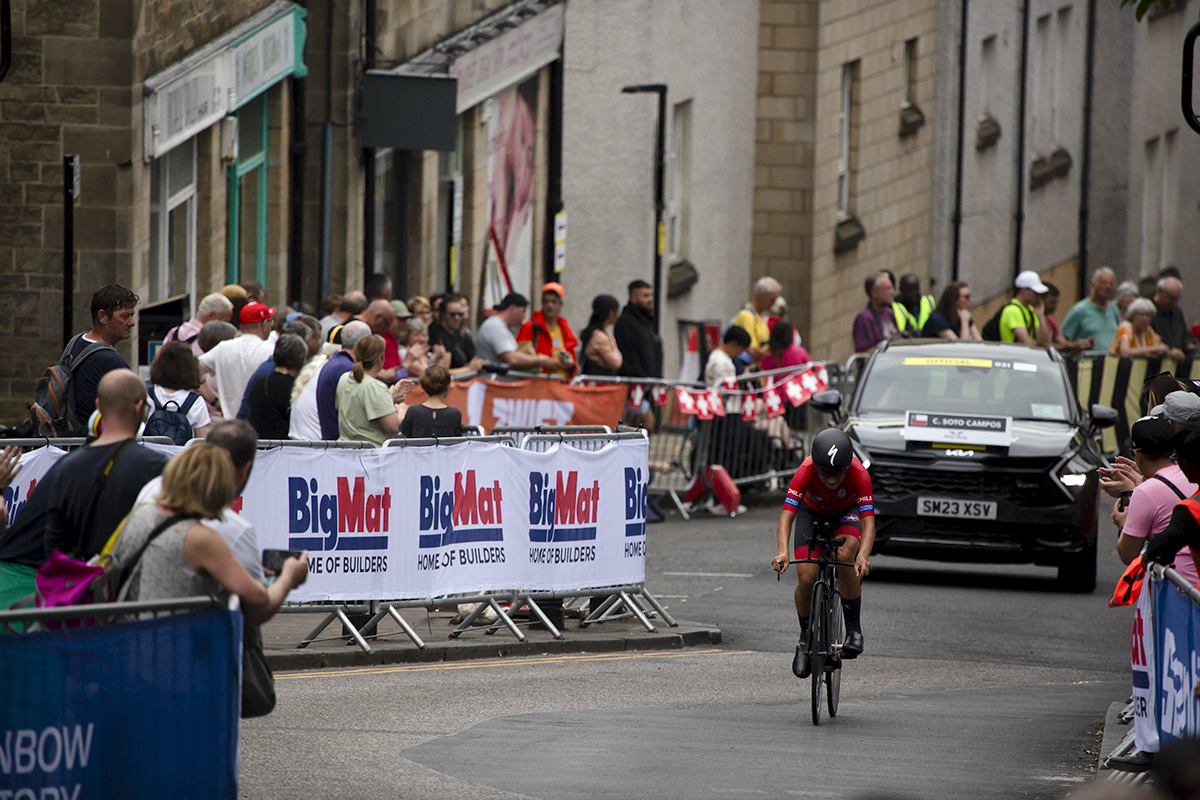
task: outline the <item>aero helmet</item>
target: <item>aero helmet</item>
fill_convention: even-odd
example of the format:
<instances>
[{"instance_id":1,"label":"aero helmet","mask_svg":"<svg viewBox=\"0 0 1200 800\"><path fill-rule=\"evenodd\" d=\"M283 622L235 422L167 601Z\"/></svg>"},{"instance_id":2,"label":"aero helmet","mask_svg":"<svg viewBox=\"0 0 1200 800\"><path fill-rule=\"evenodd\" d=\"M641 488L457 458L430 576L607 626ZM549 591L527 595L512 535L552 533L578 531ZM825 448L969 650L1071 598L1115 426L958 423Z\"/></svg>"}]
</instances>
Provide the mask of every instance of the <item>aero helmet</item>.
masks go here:
<instances>
[{"instance_id":1,"label":"aero helmet","mask_svg":"<svg viewBox=\"0 0 1200 800\"><path fill-rule=\"evenodd\" d=\"M814 439L812 445L812 456L814 466L820 471L826 473L837 473L845 471L851 464L853 457L851 441L847 435L839 429L831 428L820 432Z\"/></svg>"}]
</instances>

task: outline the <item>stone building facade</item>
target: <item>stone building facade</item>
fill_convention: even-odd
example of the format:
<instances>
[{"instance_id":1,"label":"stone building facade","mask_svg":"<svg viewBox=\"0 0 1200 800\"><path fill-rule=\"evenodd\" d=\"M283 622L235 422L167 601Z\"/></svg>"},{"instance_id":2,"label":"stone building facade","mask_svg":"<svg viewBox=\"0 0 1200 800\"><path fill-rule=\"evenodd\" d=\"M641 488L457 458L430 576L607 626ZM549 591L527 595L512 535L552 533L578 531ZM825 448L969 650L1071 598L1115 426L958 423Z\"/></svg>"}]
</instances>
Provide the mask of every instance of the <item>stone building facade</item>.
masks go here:
<instances>
[{"instance_id":1,"label":"stone building facade","mask_svg":"<svg viewBox=\"0 0 1200 800\"><path fill-rule=\"evenodd\" d=\"M835 2L767 0L761 3L753 267L755 276L769 274L783 283L791 315L814 356L843 359L851 353L850 322L865 302L862 283L868 275L885 269L901 275L912 271L929 286L939 9L937 0L882 0L853 6Z\"/></svg>"},{"instance_id":2,"label":"stone building facade","mask_svg":"<svg viewBox=\"0 0 1200 800\"><path fill-rule=\"evenodd\" d=\"M83 0L50 3L13 0L13 67L0 86L0 259L0 337L11 355L0 368L0 421L13 424L25 416L38 376L62 353L63 301L64 154L79 156L81 190L73 211L75 259L72 331L90 328L90 295L102 285L117 281L135 289L145 306L187 293L184 316L200 296L233 280L259 279L273 300L283 300L286 271L288 160L285 131L290 128L288 76L302 73L303 13L294 3L257 0L194 2ZM188 81L192 68L219 61L219 86L224 111L199 128L193 114L179 123L195 130L157 131L147 109L158 108L170 119L182 97L159 93ZM247 174L264 182L240 206L254 210L255 244L244 258L230 259L226 250L230 194L241 195ZM237 129L222 119L247 116L253 106L258 126L242 125L242 143L257 147L255 164L239 174L249 152L243 146L239 160L229 139ZM131 365L146 361L137 334L120 348ZM276 55L280 42L291 47L286 76ZM264 63L276 72L253 71Z\"/></svg>"}]
</instances>

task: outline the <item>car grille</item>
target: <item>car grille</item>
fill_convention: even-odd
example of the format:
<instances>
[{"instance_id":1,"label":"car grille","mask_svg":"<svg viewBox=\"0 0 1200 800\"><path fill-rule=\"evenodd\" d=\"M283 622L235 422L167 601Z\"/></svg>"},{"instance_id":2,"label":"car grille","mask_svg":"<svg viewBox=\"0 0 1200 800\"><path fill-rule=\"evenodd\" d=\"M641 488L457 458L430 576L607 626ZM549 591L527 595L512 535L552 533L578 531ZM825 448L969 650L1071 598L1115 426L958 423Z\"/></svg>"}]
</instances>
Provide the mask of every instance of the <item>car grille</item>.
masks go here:
<instances>
[{"instance_id":1,"label":"car grille","mask_svg":"<svg viewBox=\"0 0 1200 800\"><path fill-rule=\"evenodd\" d=\"M882 464L875 462L869 469L876 501L890 501L915 496L943 496L1006 500L1022 506L1047 506L1068 504L1067 496L1052 481L1052 477L1046 472L1027 471L1018 473L995 469L987 471L955 471L924 468L913 465Z\"/></svg>"}]
</instances>

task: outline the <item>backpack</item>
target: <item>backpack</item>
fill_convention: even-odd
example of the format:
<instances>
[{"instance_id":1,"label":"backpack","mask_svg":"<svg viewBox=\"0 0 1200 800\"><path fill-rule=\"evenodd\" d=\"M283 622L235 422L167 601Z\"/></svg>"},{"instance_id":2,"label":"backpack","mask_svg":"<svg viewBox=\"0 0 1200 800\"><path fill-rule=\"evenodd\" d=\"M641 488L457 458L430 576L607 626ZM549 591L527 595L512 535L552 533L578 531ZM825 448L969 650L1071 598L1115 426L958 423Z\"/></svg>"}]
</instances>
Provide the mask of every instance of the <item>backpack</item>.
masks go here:
<instances>
[{"instance_id":1,"label":"backpack","mask_svg":"<svg viewBox=\"0 0 1200 800\"><path fill-rule=\"evenodd\" d=\"M61 357L59 363L47 368L37 383L34 400L30 410L35 435L48 438L58 437L81 436L86 433L87 420L78 420L75 408L74 374L85 360L93 354L103 349L116 350L106 342L92 342L73 358L69 355L83 334L78 334L70 340Z\"/></svg>"},{"instance_id":2,"label":"backpack","mask_svg":"<svg viewBox=\"0 0 1200 800\"><path fill-rule=\"evenodd\" d=\"M186 445L193 437L193 428L187 417L189 411L201 397L197 392L191 391L182 405L172 399L162 403L152 386L149 393L155 408L147 420L143 436L166 436L179 446Z\"/></svg>"},{"instance_id":3,"label":"backpack","mask_svg":"<svg viewBox=\"0 0 1200 800\"><path fill-rule=\"evenodd\" d=\"M1010 301L999 309L988 321L981 330L981 335L983 340L1001 342L1000 320L1003 313L1014 301ZM1030 316L1023 307L1021 309L1022 314L1026 322L1026 328L1030 331L1035 322L1030 320Z\"/></svg>"}]
</instances>

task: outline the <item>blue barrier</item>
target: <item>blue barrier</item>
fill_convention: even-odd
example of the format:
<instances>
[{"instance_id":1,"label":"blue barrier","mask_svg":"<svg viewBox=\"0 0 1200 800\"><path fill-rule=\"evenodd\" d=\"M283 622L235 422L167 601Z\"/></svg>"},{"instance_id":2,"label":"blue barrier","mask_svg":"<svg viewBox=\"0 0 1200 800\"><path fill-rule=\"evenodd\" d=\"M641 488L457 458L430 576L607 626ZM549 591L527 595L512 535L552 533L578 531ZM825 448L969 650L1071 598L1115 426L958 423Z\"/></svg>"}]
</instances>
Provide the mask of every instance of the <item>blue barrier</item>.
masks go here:
<instances>
[{"instance_id":1,"label":"blue barrier","mask_svg":"<svg viewBox=\"0 0 1200 800\"><path fill-rule=\"evenodd\" d=\"M1174 584L1177 574L1170 570L1164 570L1164 579L1147 581L1153 588L1154 660L1156 667L1157 711L1160 747L1177 738L1200 736L1200 700L1196 700L1193 690L1200 677L1200 598L1195 587L1186 588Z\"/></svg>"},{"instance_id":2,"label":"blue barrier","mask_svg":"<svg viewBox=\"0 0 1200 800\"><path fill-rule=\"evenodd\" d=\"M238 753L240 709L242 614L214 603L207 609L156 618L93 627L0 636L0 798L7 800L80 800L96 798L236 798L238 793Z\"/></svg>"}]
</instances>

